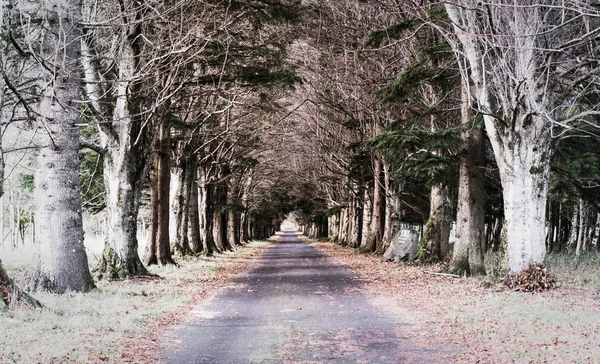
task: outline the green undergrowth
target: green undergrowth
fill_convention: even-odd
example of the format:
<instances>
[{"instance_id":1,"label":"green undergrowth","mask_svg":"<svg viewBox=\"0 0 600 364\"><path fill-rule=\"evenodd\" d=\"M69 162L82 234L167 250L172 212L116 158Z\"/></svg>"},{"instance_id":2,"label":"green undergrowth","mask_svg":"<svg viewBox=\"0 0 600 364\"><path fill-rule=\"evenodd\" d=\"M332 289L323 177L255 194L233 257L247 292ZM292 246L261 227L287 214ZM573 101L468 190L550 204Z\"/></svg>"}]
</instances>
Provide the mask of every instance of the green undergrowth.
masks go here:
<instances>
[{"instance_id":1,"label":"green undergrowth","mask_svg":"<svg viewBox=\"0 0 600 364\"><path fill-rule=\"evenodd\" d=\"M560 286L565 288L582 289L596 291L600 293L600 252L593 251L584 253L579 256L572 254L557 253L549 254L546 258L546 264L549 270L555 277Z\"/></svg>"},{"instance_id":2,"label":"green undergrowth","mask_svg":"<svg viewBox=\"0 0 600 364\"><path fill-rule=\"evenodd\" d=\"M179 269L173 266L149 268L151 272L160 278L140 278L113 282L97 281L97 289L86 294L72 293L61 294L39 293L33 295L45 305L43 309L18 308L7 312L0 312L0 326L2 330L0 337L0 363L11 362L27 363L116 362L124 361L126 351L131 349L126 341L147 329L152 322L185 309L207 289L215 289L211 282L217 282L222 271L235 272L261 249L267 246L269 242L254 242L234 251L212 257L200 257L179 260ZM4 264L17 283L22 281L25 270L22 265L12 266L8 260Z\"/></svg>"}]
</instances>

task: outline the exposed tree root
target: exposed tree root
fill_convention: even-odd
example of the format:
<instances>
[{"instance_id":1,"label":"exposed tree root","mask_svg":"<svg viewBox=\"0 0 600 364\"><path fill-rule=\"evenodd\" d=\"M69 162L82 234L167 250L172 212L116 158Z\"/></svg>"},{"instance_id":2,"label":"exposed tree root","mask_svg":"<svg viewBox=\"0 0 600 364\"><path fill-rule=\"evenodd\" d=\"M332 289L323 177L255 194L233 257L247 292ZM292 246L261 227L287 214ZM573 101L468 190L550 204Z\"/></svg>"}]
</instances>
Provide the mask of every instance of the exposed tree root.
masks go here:
<instances>
[{"instance_id":1,"label":"exposed tree root","mask_svg":"<svg viewBox=\"0 0 600 364\"><path fill-rule=\"evenodd\" d=\"M6 273L0 260L0 310L7 310L22 305L30 307L42 307L40 302L16 286Z\"/></svg>"}]
</instances>

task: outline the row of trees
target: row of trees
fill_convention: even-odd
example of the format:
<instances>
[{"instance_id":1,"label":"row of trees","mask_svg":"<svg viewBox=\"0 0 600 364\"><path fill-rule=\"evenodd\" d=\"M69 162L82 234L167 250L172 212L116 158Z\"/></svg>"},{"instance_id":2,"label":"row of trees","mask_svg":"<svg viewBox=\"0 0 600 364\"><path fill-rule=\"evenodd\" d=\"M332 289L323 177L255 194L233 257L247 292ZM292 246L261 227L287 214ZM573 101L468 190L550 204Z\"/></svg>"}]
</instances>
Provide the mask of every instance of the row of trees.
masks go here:
<instances>
[{"instance_id":1,"label":"row of trees","mask_svg":"<svg viewBox=\"0 0 600 364\"><path fill-rule=\"evenodd\" d=\"M287 213L294 211L311 235L330 236L363 252L381 252L398 239L405 224L425 225L418 260L450 260L451 272L483 273L483 251L505 249L511 273L518 273L531 263L543 261L545 252L575 245L578 252L598 241L598 184L597 84L599 9L588 1L460 1L450 4L427 1L417 2L328 0L316 3L252 0L179 1L24 1L0 2L2 13L2 128L20 128L35 136L27 147L34 149L35 236L40 249L28 277L32 289L87 291L94 286L83 244L82 210L107 212L106 246L95 273L98 278L119 278L146 273L147 264L173 264L172 252L212 254L272 233ZM146 256L138 257L137 223L141 205L150 208ZM453 250L448 241L453 220L457 235ZM10 287L2 270L2 287Z\"/></svg>"},{"instance_id":2,"label":"row of trees","mask_svg":"<svg viewBox=\"0 0 600 364\"><path fill-rule=\"evenodd\" d=\"M174 263L172 253L212 255L250 240L269 237L292 206L286 206L286 196L274 194L275 171L256 167L281 157L269 152L280 142L276 137L285 117L278 99L299 80L286 58L292 24L298 20L297 4L257 1L78 1L2 1L2 101L2 129L19 128L34 136L26 147L34 150L34 192L35 238L39 251L26 278L30 289L63 292L69 290L86 292L94 287L93 278L121 278L147 273L146 265ZM83 243L82 210L92 212L105 211L107 218L106 245L98 265L91 273ZM150 217L145 257L138 257L138 216L141 205L149 205ZM14 287L2 269L2 301L9 304ZM80 181L87 185L82 195Z\"/></svg>"},{"instance_id":3,"label":"row of trees","mask_svg":"<svg viewBox=\"0 0 600 364\"><path fill-rule=\"evenodd\" d=\"M310 78L306 90L312 100L299 124L319 152L321 168L320 191L329 208L320 216L304 216L308 232L317 236L327 233L336 240L365 252L382 252L398 237L403 224L425 225L417 260L450 260L449 270L456 273L484 274L483 251L505 250L510 273L518 273L532 263L543 262L546 252L570 249L580 252L587 246L598 246L598 144L598 41L600 8L586 1L460 1L451 3L415 2L400 5L392 1L364 2L360 1L325 2L312 18L305 54L318 55L305 66ZM456 242L451 250L449 236L453 220L456 225ZM329 218L328 230L322 224L324 215Z\"/></svg>"}]
</instances>

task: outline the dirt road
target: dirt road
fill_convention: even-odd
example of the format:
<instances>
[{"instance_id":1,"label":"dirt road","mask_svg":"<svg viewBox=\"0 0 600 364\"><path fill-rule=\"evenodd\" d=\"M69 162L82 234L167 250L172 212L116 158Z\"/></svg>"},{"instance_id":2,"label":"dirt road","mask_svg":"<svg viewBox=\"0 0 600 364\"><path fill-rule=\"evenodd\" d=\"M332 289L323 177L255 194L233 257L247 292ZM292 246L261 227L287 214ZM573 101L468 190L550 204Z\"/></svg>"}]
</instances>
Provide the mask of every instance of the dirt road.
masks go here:
<instances>
[{"instance_id":1,"label":"dirt road","mask_svg":"<svg viewBox=\"0 0 600 364\"><path fill-rule=\"evenodd\" d=\"M270 247L256 260L251 269L242 273L220 294L205 302L194 310L189 323L177 330L172 348L163 350L161 356L164 362L173 363L388 363L419 362L401 334L408 325L374 307L362 291L363 283L353 269L337 264L314 248L301 242L292 231L282 235L279 243Z\"/></svg>"}]
</instances>

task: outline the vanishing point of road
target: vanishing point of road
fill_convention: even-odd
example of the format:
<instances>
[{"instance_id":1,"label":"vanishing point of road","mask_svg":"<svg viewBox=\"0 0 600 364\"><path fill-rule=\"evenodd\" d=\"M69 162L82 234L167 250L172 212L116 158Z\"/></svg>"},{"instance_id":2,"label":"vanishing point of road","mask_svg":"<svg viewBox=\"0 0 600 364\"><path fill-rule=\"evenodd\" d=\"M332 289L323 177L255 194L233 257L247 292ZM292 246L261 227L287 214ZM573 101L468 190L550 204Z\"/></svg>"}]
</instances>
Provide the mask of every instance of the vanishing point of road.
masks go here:
<instances>
[{"instance_id":1,"label":"vanishing point of road","mask_svg":"<svg viewBox=\"0 0 600 364\"><path fill-rule=\"evenodd\" d=\"M195 320L178 330L174 346L161 352L162 361L169 363L402 363L407 361L407 354L411 351L402 335L402 330L407 324L387 315L369 302L368 298L360 289L365 283L358 277L358 273L346 266L338 264L315 248L300 241L295 232L285 231L281 237L279 243L269 247L254 261L250 269L239 274L224 291L197 307L193 312ZM413 353L408 362L415 362Z\"/></svg>"}]
</instances>

